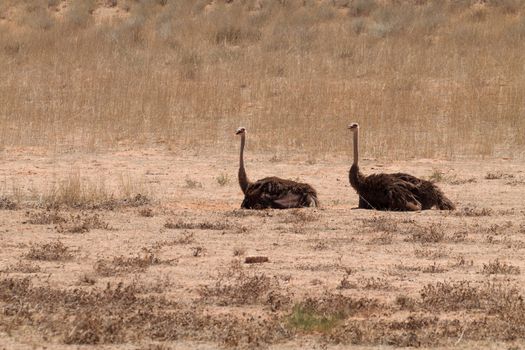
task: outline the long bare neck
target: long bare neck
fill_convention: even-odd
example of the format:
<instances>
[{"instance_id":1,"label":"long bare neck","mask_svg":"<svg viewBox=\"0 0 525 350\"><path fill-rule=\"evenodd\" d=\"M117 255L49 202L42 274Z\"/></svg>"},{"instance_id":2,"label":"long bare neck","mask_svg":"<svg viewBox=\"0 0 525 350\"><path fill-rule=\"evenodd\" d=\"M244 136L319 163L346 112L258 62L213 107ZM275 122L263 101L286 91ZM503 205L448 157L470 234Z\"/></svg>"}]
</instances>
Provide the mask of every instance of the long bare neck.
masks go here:
<instances>
[{"instance_id":1,"label":"long bare neck","mask_svg":"<svg viewBox=\"0 0 525 350\"><path fill-rule=\"evenodd\" d=\"M353 146L354 156L353 165L358 166L359 148L359 129L355 129L357 130L353 133Z\"/></svg>"},{"instance_id":2,"label":"long bare neck","mask_svg":"<svg viewBox=\"0 0 525 350\"><path fill-rule=\"evenodd\" d=\"M355 189L358 190L365 176L360 172L358 164L359 140L359 130L357 129L353 134L353 146L354 156L353 163L350 169L349 174L349 178L351 186Z\"/></svg>"},{"instance_id":3,"label":"long bare neck","mask_svg":"<svg viewBox=\"0 0 525 350\"><path fill-rule=\"evenodd\" d=\"M246 191L249 185L249 181L247 177L244 165L244 156L245 138L245 134L242 134L241 137L240 158L239 163L239 167L238 176L239 184L243 193L246 193Z\"/></svg>"}]
</instances>

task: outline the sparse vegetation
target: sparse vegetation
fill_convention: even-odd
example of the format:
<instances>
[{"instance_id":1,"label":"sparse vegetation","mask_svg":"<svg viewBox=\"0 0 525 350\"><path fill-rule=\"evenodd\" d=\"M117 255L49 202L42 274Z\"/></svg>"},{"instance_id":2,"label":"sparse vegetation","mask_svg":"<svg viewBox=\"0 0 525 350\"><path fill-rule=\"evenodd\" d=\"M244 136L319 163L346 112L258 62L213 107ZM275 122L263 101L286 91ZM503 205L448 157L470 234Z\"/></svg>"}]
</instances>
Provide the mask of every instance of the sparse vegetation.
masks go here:
<instances>
[{"instance_id":1,"label":"sparse vegetation","mask_svg":"<svg viewBox=\"0 0 525 350\"><path fill-rule=\"evenodd\" d=\"M78 171L70 174L67 178L60 180L50 188L50 189L44 196L40 198L41 205L47 208L57 209L64 206L79 209L108 209L110 210L121 207L137 207L150 204L152 201L149 195L143 194L134 190L148 192L143 185L134 183L130 180L121 179L119 191L115 193L109 190L102 180L98 183L92 182L83 178Z\"/></svg>"},{"instance_id":2,"label":"sparse vegetation","mask_svg":"<svg viewBox=\"0 0 525 350\"><path fill-rule=\"evenodd\" d=\"M69 218L59 221L56 227L57 231L61 233L84 233L88 232L93 229L112 230L114 229L108 223L101 219L98 214L89 214L84 212L74 215L70 215Z\"/></svg>"},{"instance_id":3,"label":"sparse vegetation","mask_svg":"<svg viewBox=\"0 0 525 350\"><path fill-rule=\"evenodd\" d=\"M23 223L38 225L42 225L57 224L62 223L68 220L63 216L56 210L46 210L44 211L36 211L26 212L26 216L29 218Z\"/></svg>"},{"instance_id":4,"label":"sparse vegetation","mask_svg":"<svg viewBox=\"0 0 525 350\"><path fill-rule=\"evenodd\" d=\"M186 184L185 188L191 189L202 188L203 186L201 182L188 178L185 179Z\"/></svg>"},{"instance_id":5,"label":"sparse vegetation","mask_svg":"<svg viewBox=\"0 0 525 350\"><path fill-rule=\"evenodd\" d=\"M299 209L293 209L288 211L288 212L284 214L281 222L289 224L302 224L310 222L316 222L319 218L319 214L311 210Z\"/></svg>"},{"instance_id":6,"label":"sparse vegetation","mask_svg":"<svg viewBox=\"0 0 525 350\"><path fill-rule=\"evenodd\" d=\"M24 256L26 258L31 260L54 261L59 261L68 260L73 257L72 253L69 247L65 246L61 241L56 241L48 243L38 244L32 245L30 249Z\"/></svg>"},{"instance_id":7,"label":"sparse vegetation","mask_svg":"<svg viewBox=\"0 0 525 350\"><path fill-rule=\"evenodd\" d=\"M445 238L445 228L440 224L432 224L428 226L411 226L409 230L409 236L406 240L408 241L421 243L425 244L426 243L437 243L442 242Z\"/></svg>"},{"instance_id":8,"label":"sparse vegetation","mask_svg":"<svg viewBox=\"0 0 525 350\"><path fill-rule=\"evenodd\" d=\"M314 310L306 308L302 305L296 305L288 319L289 326L306 332L327 332L333 329L342 319L342 315L338 314L327 315L318 313Z\"/></svg>"},{"instance_id":9,"label":"sparse vegetation","mask_svg":"<svg viewBox=\"0 0 525 350\"><path fill-rule=\"evenodd\" d=\"M6 197L0 196L0 210L16 210L18 207L17 203Z\"/></svg>"},{"instance_id":10,"label":"sparse vegetation","mask_svg":"<svg viewBox=\"0 0 525 350\"><path fill-rule=\"evenodd\" d=\"M144 272L150 266L162 264L170 264L174 262L173 260L162 260L153 253L145 251L135 256L127 257L121 256L117 256L110 259L98 259L94 266L94 271L99 275L103 277L109 277L119 275Z\"/></svg>"},{"instance_id":11,"label":"sparse vegetation","mask_svg":"<svg viewBox=\"0 0 525 350\"><path fill-rule=\"evenodd\" d=\"M488 262L487 264L483 264L483 267L482 272L485 274L512 274L517 275L515 274L520 274L520 268L516 266L509 264L505 262L501 262L498 258L496 260Z\"/></svg>"},{"instance_id":12,"label":"sparse vegetation","mask_svg":"<svg viewBox=\"0 0 525 350\"><path fill-rule=\"evenodd\" d=\"M213 302L219 305L246 305L266 302L268 296L272 289L276 288L275 281L263 274L251 273L247 272L239 265L234 264L226 273L220 274L214 284L204 286L200 288L199 293L205 302Z\"/></svg>"},{"instance_id":13,"label":"sparse vegetation","mask_svg":"<svg viewBox=\"0 0 525 350\"><path fill-rule=\"evenodd\" d=\"M491 216L493 214L493 210L490 208L465 207L464 207L459 210L454 211L452 215L470 217Z\"/></svg>"},{"instance_id":14,"label":"sparse vegetation","mask_svg":"<svg viewBox=\"0 0 525 350\"><path fill-rule=\"evenodd\" d=\"M489 180L504 179L510 179L515 177L511 174L505 174L502 172L490 172L485 175L485 179Z\"/></svg>"},{"instance_id":15,"label":"sparse vegetation","mask_svg":"<svg viewBox=\"0 0 525 350\"><path fill-rule=\"evenodd\" d=\"M16 263L8 266L4 269L0 271L1 272L12 273L10 272L21 273L36 273L41 272L41 267L33 262L21 260L20 260Z\"/></svg>"},{"instance_id":16,"label":"sparse vegetation","mask_svg":"<svg viewBox=\"0 0 525 350\"><path fill-rule=\"evenodd\" d=\"M169 300L161 296L140 296L144 292L138 286L119 284L115 285L108 283L105 289L94 288L88 291L81 288L66 290L35 286L27 279L17 279L5 278L0 281L0 301L5 305L1 320L14 321L11 325L12 329L16 329L25 324L30 324L35 319L39 319L39 333L56 336L62 344L88 345L125 343L146 338L161 341L179 341L183 339L206 341L213 341L230 346L253 345L273 342L290 338L288 333L280 331L278 320L266 320L264 329L260 327L259 321L247 316L234 318L217 315L210 317L199 308L191 307ZM23 306L26 311L22 313L16 313L17 307ZM203 332L203 327L211 332Z\"/></svg>"},{"instance_id":17,"label":"sparse vegetation","mask_svg":"<svg viewBox=\"0 0 525 350\"><path fill-rule=\"evenodd\" d=\"M145 217L153 217L154 215L154 213L152 208L146 207L148 208L140 208L138 212L140 216Z\"/></svg>"},{"instance_id":18,"label":"sparse vegetation","mask_svg":"<svg viewBox=\"0 0 525 350\"><path fill-rule=\"evenodd\" d=\"M525 119L522 102L525 98L525 2L514 0L380 0L196 0L0 0L0 342L4 347L89 348L103 347L166 350L176 347L249 349L289 347L338 348L518 348L525 338L525 308L520 258L525 247L525 222L523 214ZM406 172L434 180L457 205L457 211L386 212L354 209L358 200L347 179L352 140L344 126L355 120L368 130L361 139L363 172ZM243 195L236 183L239 140L231 132L240 125L248 126L252 180L271 175L311 182L319 191L322 207L293 210L238 210Z\"/></svg>"},{"instance_id":19,"label":"sparse vegetation","mask_svg":"<svg viewBox=\"0 0 525 350\"><path fill-rule=\"evenodd\" d=\"M434 169L432 173L429 177L429 181L434 182L443 182L445 178L445 177L444 173L440 170L438 169Z\"/></svg>"},{"instance_id":20,"label":"sparse vegetation","mask_svg":"<svg viewBox=\"0 0 525 350\"><path fill-rule=\"evenodd\" d=\"M497 152L511 152L523 143L521 112L513 101L520 101L525 93L520 77L523 70L523 5L507 6L508 0L481 6L473 2L431 1L400 6L395 1L296 1L253 3L190 1L78 1L40 6L6 0L0 9L2 17L18 29L8 30L0 41L0 64L11 78L1 90L3 145L65 145L77 148L103 149L109 146L166 142L174 149L219 148L232 145L222 130L214 133L220 120L241 118L257 132L252 135L252 148L269 149L274 154L299 147L311 154L310 160L323 152L343 152L346 140L329 132L310 133L321 125L331 128L347 123L345 112L352 106L353 114L365 116L371 132L363 136L366 145L380 138L381 142L368 150L369 156L420 157L475 155L493 155ZM392 121L409 121L406 132L398 133L380 117L387 114ZM454 125L435 133L427 133L435 127L435 111L442 111L440 125ZM55 76L46 75L51 62L62 62ZM497 57L508 63L504 66L488 64L486 57ZM91 77L92 85L85 87L77 75ZM487 128L495 116L500 120L497 128ZM15 96L29 96L31 91L36 98L25 100ZM24 74L29 67L36 73L30 77ZM53 122L47 122L46 116L53 116ZM92 106L90 111L77 106ZM463 111L476 107L472 114ZM19 122L28 127L16 128Z\"/></svg>"},{"instance_id":21,"label":"sparse vegetation","mask_svg":"<svg viewBox=\"0 0 525 350\"><path fill-rule=\"evenodd\" d=\"M224 173L221 173L220 175L216 177L216 179L217 183L221 186L224 186L230 183L231 181L231 180L228 174Z\"/></svg>"},{"instance_id":22,"label":"sparse vegetation","mask_svg":"<svg viewBox=\"0 0 525 350\"><path fill-rule=\"evenodd\" d=\"M178 237L168 240L159 241L154 244L153 245L153 249L161 249L161 248L166 246L183 245L187 245L195 242L195 237L194 233L186 231L183 231Z\"/></svg>"},{"instance_id":23,"label":"sparse vegetation","mask_svg":"<svg viewBox=\"0 0 525 350\"><path fill-rule=\"evenodd\" d=\"M226 230L231 229L231 225L226 222L203 222L197 223L191 222L187 222L181 219L174 221L170 219L164 224L164 228L171 229L180 229L193 230L197 229L204 230Z\"/></svg>"},{"instance_id":24,"label":"sparse vegetation","mask_svg":"<svg viewBox=\"0 0 525 350\"><path fill-rule=\"evenodd\" d=\"M398 222L394 219L390 218L386 216L375 216L371 218L365 218L359 219L363 224L363 226L373 232L383 232L389 234L395 233L398 229Z\"/></svg>"}]
</instances>

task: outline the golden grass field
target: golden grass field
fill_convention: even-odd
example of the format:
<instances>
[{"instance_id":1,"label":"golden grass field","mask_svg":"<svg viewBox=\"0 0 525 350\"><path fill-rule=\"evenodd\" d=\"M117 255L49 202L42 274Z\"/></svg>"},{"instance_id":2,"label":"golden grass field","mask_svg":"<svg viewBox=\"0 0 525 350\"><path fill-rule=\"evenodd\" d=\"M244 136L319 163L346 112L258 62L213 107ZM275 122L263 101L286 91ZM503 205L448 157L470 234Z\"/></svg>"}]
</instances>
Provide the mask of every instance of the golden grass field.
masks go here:
<instances>
[{"instance_id":1,"label":"golden grass field","mask_svg":"<svg viewBox=\"0 0 525 350\"><path fill-rule=\"evenodd\" d=\"M520 349L525 347L525 261L525 54L525 3L518 0L457 1L317 0L174 1L170 0L66 0L28 1L2 0L0 8L0 349L212 349L216 348L325 349L359 349L408 347L454 349ZM364 173L403 171L435 182L457 206L456 211L384 212L355 209L359 200L348 182L351 153L350 121L361 124L361 166ZM233 133L241 125L247 128L246 168L252 180L271 175L308 182L318 190L321 208L253 211L239 209L243 197L237 181L239 139ZM267 256L268 262L247 265L246 257Z\"/></svg>"}]
</instances>

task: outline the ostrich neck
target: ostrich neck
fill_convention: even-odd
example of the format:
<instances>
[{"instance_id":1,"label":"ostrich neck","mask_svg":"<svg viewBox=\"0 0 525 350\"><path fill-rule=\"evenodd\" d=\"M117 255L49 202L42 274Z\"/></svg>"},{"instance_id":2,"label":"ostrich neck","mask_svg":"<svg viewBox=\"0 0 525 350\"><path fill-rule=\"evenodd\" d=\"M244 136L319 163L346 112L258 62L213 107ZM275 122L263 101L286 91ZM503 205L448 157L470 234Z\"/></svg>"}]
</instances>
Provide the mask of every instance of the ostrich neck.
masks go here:
<instances>
[{"instance_id":1,"label":"ostrich neck","mask_svg":"<svg viewBox=\"0 0 525 350\"><path fill-rule=\"evenodd\" d=\"M358 130L354 131L353 140L354 158L353 163L350 169L349 176L350 183L353 188L357 190L359 190L360 185L362 182L364 177L361 173L359 169L358 162Z\"/></svg>"},{"instance_id":2,"label":"ostrich neck","mask_svg":"<svg viewBox=\"0 0 525 350\"><path fill-rule=\"evenodd\" d=\"M245 138L245 134L242 134L241 137L240 157L239 164L239 168L238 177L240 186L243 192L245 194L249 184L249 181L247 177L244 165L244 156Z\"/></svg>"},{"instance_id":3,"label":"ostrich neck","mask_svg":"<svg viewBox=\"0 0 525 350\"><path fill-rule=\"evenodd\" d=\"M354 156L353 165L357 167L358 165L358 159L359 153L358 155L359 149L358 151L359 145L359 129L358 129L354 132L353 139L353 144Z\"/></svg>"}]
</instances>

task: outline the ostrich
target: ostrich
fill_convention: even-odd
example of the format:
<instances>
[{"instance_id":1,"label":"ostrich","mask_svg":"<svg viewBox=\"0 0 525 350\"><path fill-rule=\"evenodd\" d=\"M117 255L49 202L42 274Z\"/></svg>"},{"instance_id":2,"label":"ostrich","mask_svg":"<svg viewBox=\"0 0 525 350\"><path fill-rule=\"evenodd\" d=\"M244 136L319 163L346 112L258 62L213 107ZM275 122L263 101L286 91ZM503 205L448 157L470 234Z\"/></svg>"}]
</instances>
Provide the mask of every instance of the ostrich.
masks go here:
<instances>
[{"instance_id":1,"label":"ostrich","mask_svg":"<svg viewBox=\"0 0 525 350\"><path fill-rule=\"evenodd\" d=\"M245 196L240 208L249 209L264 209L269 208L280 209L310 207L317 207L319 204L316 191L313 187L305 183L301 183L276 177L267 177L254 182L249 182L244 166L244 161L243 157L246 134L246 130L243 126L237 129L236 134L241 136L241 140L239 170L238 174L239 184Z\"/></svg>"},{"instance_id":2,"label":"ostrich","mask_svg":"<svg viewBox=\"0 0 525 350\"><path fill-rule=\"evenodd\" d=\"M359 196L359 208L368 209L403 211L414 211L430 209L435 206L441 210L454 210L455 206L443 193L436 185L429 181L420 179L411 175L403 173L385 174L374 174L366 176L360 172L358 164L358 149L359 127L358 123L352 123L348 127L353 133L354 160L349 172L349 178L351 186L355 189Z\"/></svg>"}]
</instances>

